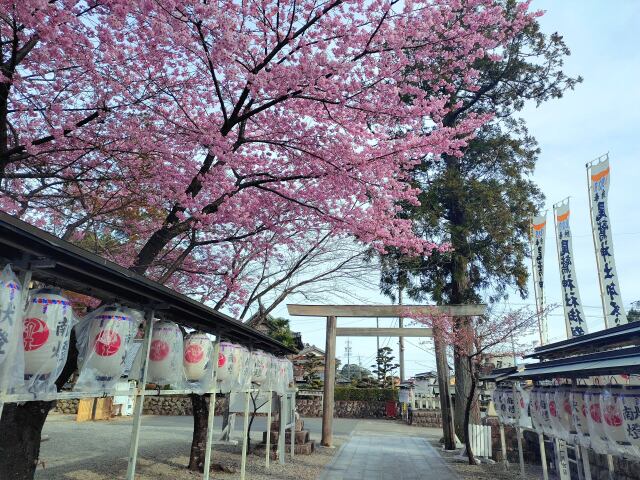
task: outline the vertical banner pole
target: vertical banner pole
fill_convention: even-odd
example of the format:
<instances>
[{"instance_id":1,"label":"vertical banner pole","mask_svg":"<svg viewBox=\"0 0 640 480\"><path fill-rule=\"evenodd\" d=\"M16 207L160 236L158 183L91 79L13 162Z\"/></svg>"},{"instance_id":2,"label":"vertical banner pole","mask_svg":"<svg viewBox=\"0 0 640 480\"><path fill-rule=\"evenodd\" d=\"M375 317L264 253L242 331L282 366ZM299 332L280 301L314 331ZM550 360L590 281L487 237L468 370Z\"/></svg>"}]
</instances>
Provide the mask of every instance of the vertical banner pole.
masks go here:
<instances>
[{"instance_id":1,"label":"vertical banner pole","mask_svg":"<svg viewBox=\"0 0 640 480\"><path fill-rule=\"evenodd\" d=\"M592 237L598 272L598 283L600 291L600 295L603 312L603 319L606 329L614 325L608 325L608 318L607 313L604 287L601 275L600 276L601 266L601 259L598 250L595 234L595 226L593 218L593 209L592 200L593 190L591 186L590 164L586 164L586 169L588 186L589 206L589 214L592 230Z\"/></svg>"},{"instance_id":2,"label":"vertical banner pole","mask_svg":"<svg viewBox=\"0 0 640 480\"><path fill-rule=\"evenodd\" d=\"M240 479L243 480L245 479L246 470L247 452L248 442L251 440L248 438L249 414L249 407L251 394L251 390L247 390L245 396L244 420L243 425L243 439L241 459L241 470Z\"/></svg>"},{"instance_id":3,"label":"vertical banner pole","mask_svg":"<svg viewBox=\"0 0 640 480\"><path fill-rule=\"evenodd\" d=\"M604 319L606 329L628 323L628 320L621 297L620 284L615 262L610 218L608 208L608 199L610 188L610 169L608 153L586 164L588 187L590 217L594 247L598 272L598 276Z\"/></svg>"},{"instance_id":4,"label":"vertical banner pole","mask_svg":"<svg viewBox=\"0 0 640 480\"><path fill-rule=\"evenodd\" d=\"M139 436L143 410L149 358L149 354L153 328L153 321L155 314L154 308L147 311L146 320L144 341L141 354L142 358L142 377L138 385L136 403L134 411L134 418L131 436L127 475L127 480L134 480L137 460L139 441Z\"/></svg>"},{"instance_id":5,"label":"vertical banner pole","mask_svg":"<svg viewBox=\"0 0 640 480\"><path fill-rule=\"evenodd\" d=\"M538 319L538 324L541 346L546 344L548 340L548 333L547 320L543 313L545 304L544 295L544 260L546 237L546 210L544 216L531 218L531 231L530 235L531 239L531 245L532 277L534 284L534 294Z\"/></svg>"},{"instance_id":6,"label":"vertical banner pole","mask_svg":"<svg viewBox=\"0 0 640 480\"><path fill-rule=\"evenodd\" d=\"M205 456L203 470L204 468L203 480L209 480L210 476L210 468L212 452L212 446L214 425L216 396L217 390L217 378L218 362L220 343L219 334L216 334L216 339L214 344L213 353L212 383L210 389L211 390L209 402L208 427L207 432Z\"/></svg>"},{"instance_id":7,"label":"vertical banner pole","mask_svg":"<svg viewBox=\"0 0 640 480\"><path fill-rule=\"evenodd\" d=\"M270 466L271 442L271 430L272 408L272 401L273 393L270 389L268 393L269 394L268 407L267 421L266 442L266 450L265 467L268 469Z\"/></svg>"},{"instance_id":8,"label":"vertical banner pole","mask_svg":"<svg viewBox=\"0 0 640 480\"><path fill-rule=\"evenodd\" d=\"M573 257L572 238L570 227L570 204L568 198L553 206L554 212L554 221L556 233L556 239L562 295L562 300L567 334L567 338L585 335L588 331L587 325L580 296Z\"/></svg>"}]
</instances>

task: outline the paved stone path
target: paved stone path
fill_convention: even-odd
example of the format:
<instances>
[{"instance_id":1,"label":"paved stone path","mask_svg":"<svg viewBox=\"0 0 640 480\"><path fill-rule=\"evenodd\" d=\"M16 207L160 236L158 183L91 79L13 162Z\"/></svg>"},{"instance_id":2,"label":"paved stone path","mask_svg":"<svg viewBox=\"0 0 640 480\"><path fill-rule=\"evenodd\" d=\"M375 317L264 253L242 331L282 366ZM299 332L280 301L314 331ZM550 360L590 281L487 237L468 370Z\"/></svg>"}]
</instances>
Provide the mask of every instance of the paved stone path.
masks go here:
<instances>
[{"instance_id":1,"label":"paved stone path","mask_svg":"<svg viewBox=\"0 0 640 480\"><path fill-rule=\"evenodd\" d=\"M384 433L384 428L377 428L373 431L369 430L366 424L356 428L351 437L339 450L331 463L326 468L318 480L454 480L458 478L436 451L425 439L415 434L420 430L414 428L410 431L400 433L397 426L389 425L388 431Z\"/></svg>"}]
</instances>

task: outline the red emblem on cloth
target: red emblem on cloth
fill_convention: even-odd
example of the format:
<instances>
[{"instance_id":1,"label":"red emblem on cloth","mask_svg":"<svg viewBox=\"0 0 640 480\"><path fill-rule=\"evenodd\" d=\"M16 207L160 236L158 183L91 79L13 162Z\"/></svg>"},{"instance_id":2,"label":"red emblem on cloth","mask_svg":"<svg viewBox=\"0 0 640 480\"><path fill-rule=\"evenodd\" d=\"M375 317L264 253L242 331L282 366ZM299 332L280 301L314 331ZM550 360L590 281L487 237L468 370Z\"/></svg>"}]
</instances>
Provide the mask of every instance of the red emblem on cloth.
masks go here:
<instances>
[{"instance_id":1,"label":"red emblem on cloth","mask_svg":"<svg viewBox=\"0 0 640 480\"><path fill-rule=\"evenodd\" d=\"M622 419L620 413L615 405L607 405L605 410L604 417L605 421L609 426L618 427L622 425Z\"/></svg>"},{"instance_id":2,"label":"red emblem on cloth","mask_svg":"<svg viewBox=\"0 0 640 480\"><path fill-rule=\"evenodd\" d=\"M567 414L571 414L572 412L572 408L569 400L567 399L565 399L563 404L564 408L564 410Z\"/></svg>"},{"instance_id":3,"label":"red emblem on cloth","mask_svg":"<svg viewBox=\"0 0 640 480\"><path fill-rule=\"evenodd\" d=\"M201 345L197 344L190 344L185 351L184 357L187 363L198 363L203 359L204 355L204 350Z\"/></svg>"},{"instance_id":4,"label":"red emblem on cloth","mask_svg":"<svg viewBox=\"0 0 640 480\"><path fill-rule=\"evenodd\" d=\"M150 359L153 361L162 361L169 355L170 347L168 343L162 340L153 340L151 344L150 355Z\"/></svg>"},{"instance_id":5,"label":"red emblem on cloth","mask_svg":"<svg viewBox=\"0 0 640 480\"><path fill-rule=\"evenodd\" d=\"M550 401L549 404L549 408L550 414L554 417L558 416L557 415L557 410L556 406L555 401Z\"/></svg>"},{"instance_id":6,"label":"red emblem on cloth","mask_svg":"<svg viewBox=\"0 0 640 480\"><path fill-rule=\"evenodd\" d=\"M596 422L596 423L600 423L602 422L602 418L601 414L600 405L599 403L595 403L590 405L590 412L592 420Z\"/></svg>"},{"instance_id":7,"label":"red emblem on cloth","mask_svg":"<svg viewBox=\"0 0 640 480\"><path fill-rule=\"evenodd\" d=\"M24 351L31 351L36 350L43 346L48 340L50 332L46 322L38 318L27 318L24 323L23 337Z\"/></svg>"},{"instance_id":8,"label":"red emblem on cloth","mask_svg":"<svg viewBox=\"0 0 640 480\"><path fill-rule=\"evenodd\" d=\"M100 356L111 356L117 353L122 343L120 335L116 332L112 330L103 330L98 333L95 339L94 351Z\"/></svg>"},{"instance_id":9,"label":"red emblem on cloth","mask_svg":"<svg viewBox=\"0 0 640 480\"><path fill-rule=\"evenodd\" d=\"M519 401L521 409L524 409L525 405L524 400L523 398L520 398L520 403Z\"/></svg>"},{"instance_id":10,"label":"red emblem on cloth","mask_svg":"<svg viewBox=\"0 0 640 480\"><path fill-rule=\"evenodd\" d=\"M218 368L220 368L224 366L226 362L226 358L224 354L220 352L218 358Z\"/></svg>"}]
</instances>

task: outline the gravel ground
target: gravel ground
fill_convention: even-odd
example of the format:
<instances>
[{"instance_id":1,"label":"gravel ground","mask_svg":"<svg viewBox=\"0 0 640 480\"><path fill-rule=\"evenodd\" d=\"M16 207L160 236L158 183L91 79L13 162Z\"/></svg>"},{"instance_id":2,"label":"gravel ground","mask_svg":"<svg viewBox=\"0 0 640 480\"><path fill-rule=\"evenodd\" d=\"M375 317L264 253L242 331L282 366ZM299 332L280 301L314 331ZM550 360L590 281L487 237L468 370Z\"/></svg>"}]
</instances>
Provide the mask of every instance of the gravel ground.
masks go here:
<instances>
[{"instance_id":1,"label":"gravel ground","mask_svg":"<svg viewBox=\"0 0 640 480\"><path fill-rule=\"evenodd\" d=\"M273 460L269 469L265 469L265 460L264 455L247 455L247 478L253 480L277 479L286 480L315 480L337 450L320 448L315 454L307 456L297 455L293 461L289 458L284 466ZM202 474L188 471L185 467L188 462L188 455L181 455L165 457L159 451L157 456L149 456L139 457L136 474L136 478L140 480L196 480L202 478ZM40 469L37 477L49 480L111 480L125 477L127 469L126 458L119 458L109 462L84 462L83 466L78 468L52 469ZM234 473L221 472L217 471L212 473L212 477L218 479L239 479L240 465L240 447L218 446L215 451L214 463L218 463L233 469Z\"/></svg>"},{"instance_id":2,"label":"gravel ground","mask_svg":"<svg viewBox=\"0 0 640 480\"><path fill-rule=\"evenodd\" d=\"M120 418L105 422L93 422L75 423L75 416L63 415L50 415L42 432L49 439L42 443L40 461L36 474L36 480L111 480L124 478L126 474L131 426L131 419ZM198 480L203 475L186 471L193 427L191 417L164 417L144 416L142 424L136 478L143 480ZM309 456L297 455L292 463L289 455L284 466L272 460L269 470L265 469L264 452L248 455L247 470L247 479L315 480L338 449L317 448L316 453ZM215 445L213 449L212 464L218 463L235 469L236 473L215 472L211 477L222 479L239 479L241 445ZM358 421L341 421L334 442L339 446L347 437ZM320 419L305 419L305 428L311 429L311 436L318 444ZM257 418L252 434L253 444L259 444L264 428L264 419ZM241 418L238 418L236 434L241 430ZM219 428L220 419L216 418L216 424Z\"/></svg>"},{"instance_id":3,"label":"gravel ground","mask_svg":"<svg viewBox=\"0 0 640 480\"><path fill-rule=\"evenodd\" d=\"M519 464L509 464L508 469L501 463L483 463L480 465L469 465L464 456L464 462L460 460L459 451L453 452L444 451L438 440L431 438L429 440L434 447L451 467L459 476L461 480L512 480L516 478L520 479ZM525 464L525 480L539 480L542 476L542 471L541 466Z\"/></svg>"}]
</instances>

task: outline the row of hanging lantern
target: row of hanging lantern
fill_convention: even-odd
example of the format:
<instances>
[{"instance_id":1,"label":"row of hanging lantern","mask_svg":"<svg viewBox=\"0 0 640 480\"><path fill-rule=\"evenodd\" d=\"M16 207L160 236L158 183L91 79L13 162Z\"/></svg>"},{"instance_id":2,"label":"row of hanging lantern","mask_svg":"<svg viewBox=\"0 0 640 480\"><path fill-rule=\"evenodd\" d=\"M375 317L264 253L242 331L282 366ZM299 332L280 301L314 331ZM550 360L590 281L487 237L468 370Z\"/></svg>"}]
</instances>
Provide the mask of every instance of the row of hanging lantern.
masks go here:
<instances>
[{"instance_id":1,"label":"row of hanging lantern","mask_svg":"<svg viewBox=\"0 0 640 480\"><path fill-rule=\"evenodd\" d=\"M624 375L613 379L622 381L626 383L603 383L597 378L589 384L572 386L571 384L538 385L529 390L520 386L500 385L494 390L493 399L499 419L503 424L524 427L532 427L535 431L592 449L597 453L640 458L640 388L636 379Z\"/></svg>"},{"instance_id":2,"label":"row of hanging lantern","mask_svg":"<svg viewBox=\"0 0 640 480\"><path fill-rule=\"evenodd\" d=\"M58 289L45 288L31 291L23 316L23 294L20 283L8 265L0 274L0 391L28 391L36 395L57 391L55 384L66 362L72 330L75 329L78 357L79 375L74 389L78 391L110 391L124 373L126 356L132 352L133 340L143 319L140 312L118 305L103 306L77 321L70 300ZM214 348L210 335L200 332L189 333L184 339L181 330L176 323L164 320L154 320L147 371L147 382L200 391L211 391ZM293 384L293 367L289 360L275 357L259 350L251 352L243 346L221 341L218 357L217 383L215 390L224 393L257 387L283 393ZM141 347L132 365L130 378L141 379Z\"/></svg>"}]
</instances>

